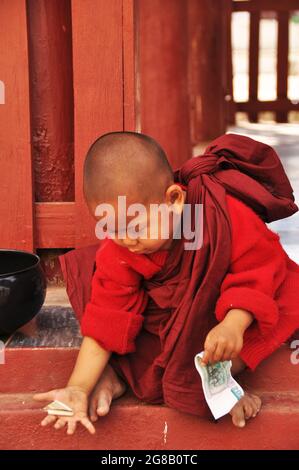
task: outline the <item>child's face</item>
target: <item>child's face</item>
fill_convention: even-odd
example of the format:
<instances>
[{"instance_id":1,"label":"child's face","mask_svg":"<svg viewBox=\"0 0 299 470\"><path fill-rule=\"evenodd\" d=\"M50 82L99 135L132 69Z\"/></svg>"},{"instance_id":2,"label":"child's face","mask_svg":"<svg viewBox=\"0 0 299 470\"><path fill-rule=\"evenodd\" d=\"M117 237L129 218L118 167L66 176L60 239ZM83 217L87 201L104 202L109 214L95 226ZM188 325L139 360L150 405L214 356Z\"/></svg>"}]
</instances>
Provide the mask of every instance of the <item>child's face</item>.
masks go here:
<instances>
[{"instance_id":1,"label":"child's face","mask_svg":"<svg viewBox=\"0 0 299 470\"><path fill-rule=\"evenodd\" d=\"M186 196L186 193L179 185L173 184L166 189L164 201L152 199L151 202L143 203L143 210L137 209L138 212L132 212L134 215L127 215L130 204L136 203L137 198L132 199L126 198L126 210L122 209L117 200L109 203L113 206L115 217L114 224L106 216L106 224L102 226L107 237L112 239L117 244L121 246L126 247L129 251L141 254L149 254L164 249L169 249L173 240L173 235L179 219L182 213ZM93 216L100 224L104 224L104 220L103 216L94 215L97 205L94 201L87 201L88 207ZM162 211L156 210L160 206Z\"/></svg>"}]
</instances>

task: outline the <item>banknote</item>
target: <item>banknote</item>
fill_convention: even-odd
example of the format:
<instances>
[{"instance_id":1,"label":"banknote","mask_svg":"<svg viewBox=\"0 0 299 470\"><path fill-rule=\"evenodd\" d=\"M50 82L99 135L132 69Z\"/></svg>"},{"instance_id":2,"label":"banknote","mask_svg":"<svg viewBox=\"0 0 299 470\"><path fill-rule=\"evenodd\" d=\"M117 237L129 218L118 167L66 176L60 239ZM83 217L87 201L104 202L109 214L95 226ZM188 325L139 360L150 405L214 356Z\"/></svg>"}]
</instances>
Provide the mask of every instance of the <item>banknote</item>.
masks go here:
<instances>
[{"instance_id":1,"label":"banknote","mask_svg":"<svg viewBox=\"0 0 299 470\"><path fill-rule=\"evenodd\" d=\"M66 416L73 416L73 412L71 408L67 405L57 400L55 400L45 407L43 409L48 412L49 415Z\"/></svg>"},{"instance_id":2,"label":"banknote","mask_svg":"<svg viewBox=\"0 0 299 470\"><path fill-rule=\"evenodd\" d=\"M244 394L244 392L242 388L231 375L231 368L232 362L228 361L218 362L214 364L203 365L202 358L205 352L202 352L195 355L194 359L196 368L201 377L203 390L206 401L215 419L218 419L228 413Z\"/></svg>"}]
</instances>

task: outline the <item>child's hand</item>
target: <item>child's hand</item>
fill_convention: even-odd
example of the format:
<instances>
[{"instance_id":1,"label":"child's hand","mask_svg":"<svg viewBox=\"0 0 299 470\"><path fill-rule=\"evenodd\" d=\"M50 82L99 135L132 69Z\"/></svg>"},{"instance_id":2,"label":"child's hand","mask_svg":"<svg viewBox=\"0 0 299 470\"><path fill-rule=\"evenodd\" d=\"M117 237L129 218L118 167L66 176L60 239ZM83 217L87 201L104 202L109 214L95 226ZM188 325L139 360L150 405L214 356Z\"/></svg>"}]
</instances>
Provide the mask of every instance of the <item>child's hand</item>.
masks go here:
<instances>
[{"instance_id":1,"label":"child's hand","mask_svg":"<svg viewBox=\"0 0 299 470\"><path fill-rule=\"evenodd\" d=\"M204 346L204 355L201 361L205 364L211 363L212 364L219 361L223 361L232 359L238 356L242 348L243 344L243 334L236 328L234 328L221 322L209 332L206 338Z\"/></svg>"},{"instance_id":2,"label":"child's hand","mask_svg":"<svg viewBox=\"0 0 299 470\"><path fill-rule=\"evenodd\" d=\"M215 327L207 335L204 346L204 355L202 361L205 364L218 362L219 361L230 360L238 356L243 346L243 337L245 330L249 327L253 320L253 315L248 311L241 309L230 309L227 313L224 319Z\"/></svg>"},{"instance_id":3,"label":"child's hand","mask_svg":"<svg viewBox=\"0 0 299 470\"><path fill-rule=\"evenodd\" d=\"M48 392L35 394L33 398L39 401L50 401L59 400L72 408L74 415L70 417L64 417L52 415L48 415L42 420L41 425L44 426L55 422L54 428L59 429L63 427L67 424L67 434L74 434L76 427L78 421L93 435L95 432L95 428L87 416L88 402L88 396L86 392L79 387L73 386L67 386L66 388L53 390Z\"/></svg>"}]
</instances>

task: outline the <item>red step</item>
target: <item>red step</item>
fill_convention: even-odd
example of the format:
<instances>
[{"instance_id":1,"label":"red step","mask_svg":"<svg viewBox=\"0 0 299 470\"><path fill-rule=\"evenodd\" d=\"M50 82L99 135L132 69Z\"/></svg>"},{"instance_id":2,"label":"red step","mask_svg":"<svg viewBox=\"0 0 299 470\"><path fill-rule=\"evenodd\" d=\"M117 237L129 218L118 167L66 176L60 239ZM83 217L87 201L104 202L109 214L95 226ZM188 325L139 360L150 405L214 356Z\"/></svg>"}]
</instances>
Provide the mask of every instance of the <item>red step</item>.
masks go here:
<instances>
[{"instance_id":1,"label":"red step","mask_svg":"<svg viewBox=\"0 0 299 470\"><path fill-rule=\"evenodd\" d=\"M6 363L0 366L1 393L0 398L0 449L102 449L106 450L147 449L161 450L166 449L198 450L207 449L299 449L298 425L299 421L299 366L293 365L290 360L291 349L286 344L256 369L255 374L248 372L244 373L240 381L244 387L258 393L263 401L263 407L259 415L242 429L234 428L228 415L217 422L182 413L163 405L150 405L139 401L128 392L114 402L109 415L100 419L96 425L97 433L93 436L80 426L73 436L68 436L65 431L41 427L39 423L45 415L38 404L31 399L33 393L63 386L70 374L77 354L78 348L6 348Z\"/></svg>"}]
</instances>

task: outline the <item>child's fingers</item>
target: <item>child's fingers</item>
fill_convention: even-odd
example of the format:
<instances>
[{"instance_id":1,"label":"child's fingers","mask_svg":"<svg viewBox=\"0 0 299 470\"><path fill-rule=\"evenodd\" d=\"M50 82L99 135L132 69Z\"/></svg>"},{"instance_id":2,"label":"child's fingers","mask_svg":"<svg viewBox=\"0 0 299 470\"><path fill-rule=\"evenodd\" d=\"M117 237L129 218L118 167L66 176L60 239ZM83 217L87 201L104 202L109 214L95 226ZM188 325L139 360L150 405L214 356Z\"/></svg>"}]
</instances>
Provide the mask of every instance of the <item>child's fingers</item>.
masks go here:
<instances>
[{"instance_id":1,"label":"child's fingers","mask_svg":"<svg viewBox=\"0 0 299 470\"><path fill-rule=\"evenodd\" d=\"M233 358L237 356L235 355L234 357L234 348L229 346L225 348L223 353L222 360L225 361L231 360Z\"/></svg>"},{"instance_id":2,"label":"child's fingers","mask_svg":"<svg viewBox=\"0 0 299 470\"><path fill-rule=\"evenodd\" d=\"M218 362L222 360L225 348L225 344L221 342L219 342L218 341L217 346L211 358L211 361L216 362Z\"/></svg>"},{"instance_id":3,"label":"child's fingers","mask_svg":"<svg viewBox=\"0 0 299 470\"><path fill-rule=\"evenodd\" d=\"M71 435L72 433L73 435L76 429L76 425L78 423L74 420L69 420L67 424L68 425L67 434Z\"/></svg>"},{"instance_id":4,"label":"child's fingers","mask_svg":"<svg viewBox=\"0 0 299 470\"><path fill-rule=\"evenodd\" d=\"M82 424L91 434L94 434L96 432L95 428L91 422L87 417L84 417L80 420Z\"/></svg>"},{"instance_id":5,"label":"child's fingers","mask_svg":"<svg viewBox=\"0 0 299 470\"><path fill-rule=\"evenodd\" d=\"M209 350L205 349L204 354L201 360L204 365L205 363L205 365L209 363L210 358L210 354L211 354Z\"/></svg>"},{"instance_id":6,"label":"child's fingers","mask_svg":"<svg viewBox=\"0 0 299 470\"><path fill-rule=\"evenodd\" d=\"M60 429L65 426L66 422L65 418L59 418L54 425L55 430L56 429Z\"/></svg>"},{"instance_id":7,"label":"child's fingers","mask_svg":"<svg viewBox=\"0 0 299 470\"><path fill-rule=\"evenodd\" d=\"M55 400L56 390L52 390L52 391L35 394L33 397L34 400L41 401L50 401Z\"/></svg>"},{"instance_id":8,"label":"child's fingers","mask_svg":"<svg viewBox=\"0 0 299 470\"><path fill-rule=\"evenodd\" d=\"M45 426L52 423L56 421L57 417L53 415L49 415L47 416L41 421L41 425L44 426Z\"/></svg>"},{"instance_id":9,"label":"child's fingers","mask_svg":"<svg viewBox=\"0 0 299 470\"><path fill-rule=\"evenodd\" d=\"M202 360L202 361L204 364L208 364L210 362L214 352L217 345L217 343L213 342L210 340L206 340L204 347L204 354Z\"/></svg>"}]
</instances>

